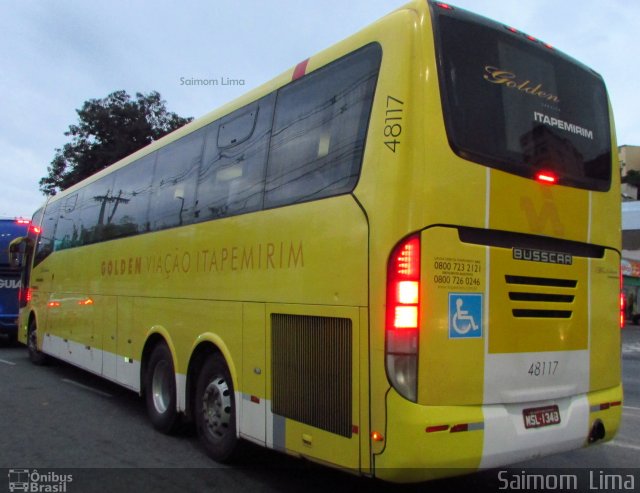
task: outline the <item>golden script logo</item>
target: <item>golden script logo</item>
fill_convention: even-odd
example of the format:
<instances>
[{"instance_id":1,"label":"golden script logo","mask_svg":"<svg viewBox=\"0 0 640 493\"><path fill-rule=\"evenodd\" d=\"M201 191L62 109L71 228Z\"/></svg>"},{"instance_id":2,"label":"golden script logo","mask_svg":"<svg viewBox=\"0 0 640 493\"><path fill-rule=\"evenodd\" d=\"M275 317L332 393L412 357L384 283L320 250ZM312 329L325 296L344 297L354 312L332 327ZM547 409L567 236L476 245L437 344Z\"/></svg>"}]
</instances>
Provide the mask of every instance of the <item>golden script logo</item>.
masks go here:
<instances>
[{"instance_id":1,"label":"golden script logo","mask_svg":"<svg viewBox=\"0 0 640 493\"><path fill-rule=\"evenodd\" d=\"M484 79L491 83L496 84L503 85L510 89L514 89L533 96L555 103L561 102L558 96L544 91L541 83L536 84L529 80L518 80L517 74L492 66L485 66L485 70Z\"/></svg>"}]
</instances>

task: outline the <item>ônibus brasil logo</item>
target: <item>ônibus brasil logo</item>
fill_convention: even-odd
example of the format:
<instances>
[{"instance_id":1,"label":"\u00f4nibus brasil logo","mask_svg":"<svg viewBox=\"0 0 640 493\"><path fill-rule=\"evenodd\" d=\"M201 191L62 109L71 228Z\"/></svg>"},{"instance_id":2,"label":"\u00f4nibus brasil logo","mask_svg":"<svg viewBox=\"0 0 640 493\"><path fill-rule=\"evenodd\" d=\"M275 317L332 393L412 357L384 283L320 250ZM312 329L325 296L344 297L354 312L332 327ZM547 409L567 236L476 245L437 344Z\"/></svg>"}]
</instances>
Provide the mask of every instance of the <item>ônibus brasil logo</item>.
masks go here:
<instances>
[{"instance_id":1,"label":"\u00f4nibus brasil logo","mask_svg":"<svg viewBox=\"0 0 640 493\"><path fill-rule=\"evenodd\" d=\"M72 482L73 478L71 474L61 474L54 472L39 472L35 469L9 469L8 475L9 485L9 491L14 492L19 491L37 493L67 493L67 484Z\"/></svg>"}]
</instances>

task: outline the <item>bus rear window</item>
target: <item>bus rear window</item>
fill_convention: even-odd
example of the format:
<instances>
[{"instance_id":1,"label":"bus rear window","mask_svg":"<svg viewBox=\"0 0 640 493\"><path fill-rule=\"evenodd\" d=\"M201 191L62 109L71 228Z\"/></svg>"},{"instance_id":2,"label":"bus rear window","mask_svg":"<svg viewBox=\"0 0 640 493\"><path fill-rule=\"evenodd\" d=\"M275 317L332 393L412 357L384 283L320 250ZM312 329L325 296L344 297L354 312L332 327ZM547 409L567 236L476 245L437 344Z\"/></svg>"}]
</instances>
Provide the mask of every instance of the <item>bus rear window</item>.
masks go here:
<instances>
[{"instance_id":1,"label":"bus rear window","mask_svg":"<svg viewBox=\"0 0 640 493\"><path fill-rule=\"evenodd\" d=\"M531 178L541 171L549 172L556 176L559 184L592 190L609 190L611 178L611 140L607 94L603 82L596 73L539 42L499 24L457 9L453 12L435 10L440 82L447 135L452 149L463 158L511 173Z\"/></svg>"}]
</instances>

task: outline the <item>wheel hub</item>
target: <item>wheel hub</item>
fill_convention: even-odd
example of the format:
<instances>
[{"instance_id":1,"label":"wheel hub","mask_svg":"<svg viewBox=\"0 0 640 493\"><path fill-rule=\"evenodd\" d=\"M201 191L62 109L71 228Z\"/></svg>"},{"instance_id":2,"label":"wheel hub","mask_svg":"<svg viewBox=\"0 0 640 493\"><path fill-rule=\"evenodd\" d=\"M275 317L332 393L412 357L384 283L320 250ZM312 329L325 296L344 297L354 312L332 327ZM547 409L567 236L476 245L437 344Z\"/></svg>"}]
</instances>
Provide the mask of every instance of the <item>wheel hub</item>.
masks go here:
<instances>
[{"instance_id":1,"label":"wheel hub","mask_svg":"<svg viewBox=\"0 0 640 493\"><path fill-rule=\"evenodd\" d=\"M206 429L211 436L218 439L224 436L229 428L231 417L231 406L232 408L231 395L228 385L222 377L216 377L207 386L203 394L202 412Z\"/></svg>"},{"instance_id":2,"label":"wheel hub","mask_svg":"<svg viewBox=\"0 0 640 493\"><path fill-rule=\"evenodd\" d=\"M152 379L152 393L154 406L158 413L161 414L165 413L168 409L171 397L171 373L168 362L164 361L161 361L155 366Z\"/></svg>"}]
</instances>

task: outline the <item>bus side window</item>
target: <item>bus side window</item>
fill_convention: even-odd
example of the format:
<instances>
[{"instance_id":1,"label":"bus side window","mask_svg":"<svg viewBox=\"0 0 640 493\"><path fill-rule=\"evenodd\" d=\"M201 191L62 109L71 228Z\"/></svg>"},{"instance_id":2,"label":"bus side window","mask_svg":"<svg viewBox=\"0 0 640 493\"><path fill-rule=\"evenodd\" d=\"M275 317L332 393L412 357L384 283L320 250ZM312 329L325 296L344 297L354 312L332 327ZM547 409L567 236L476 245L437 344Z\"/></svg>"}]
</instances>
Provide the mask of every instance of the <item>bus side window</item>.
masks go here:
<instances>
[{"instance_id":1,"label":"bus side window","mask_svg":"<svg viewBox=\"0 0 640 493\"><path fill-rule=\"evenodd\" d=\"M149 225L148 216L154 165L157 153L152 153L117 171L112 197L113 205L110 215L107 219L110 226L106 232L107 238L115 238L129 236L149 231Z\"/></svg>"},{"instance_id":2,"label":"bus side window","mask_svg":"<svg viewBox=\"0 0 640 493\"><path fill-rule=\"evenodd\" d=\"M80 191L67 197L62 204L59 211L60 212L55 233L55 250L60 250L74 247L80 245L80 222L78 205L79 195L83 193Z\"/></svg>"},{"instance_id":3,"label":"bus side window","mask_svg":"<svg viewBox=\"0 0 640 493\"><path fill-rule=\"evenodd\" d=\"M109 227L109 223L116 201L113 193L114 173L101 178L91 183L85 187L76 207L79 211L80 231L80 244L84 245L103 241L108 238L107 232Z\"/></svg>"},{"instance_id":4,"label":"bus side window","mask_svg":"<svg viewBox=\"0 0 640 493\"><path fill-rule=\"evenodd\" d=\"M352 190L358 179L371 106L380 63L381 51L379 44L371 44L280 89L278 93L266 180L265 207L274 207L347 193Z\"/></svg>"},{"instance_id":5,"label":"bus side window","mask_svg":"<svg viewBox=\"0 0 640 493\"><path fill-rule=\"evenodd\" d=\"M195 218L194 211L197 179L202 157L204 138L204 130L200 130L181 138L159 150L152 184L151 193L149 219L150 227L152 231L193 223Z\"/></svg>"},{"instance_id":6,"label":"bus side window","mask_svg":"<svg viewBox=\"0 0 640 493\"><path fill-rule=\"evenodd\" d=\"M41 231L35 251L34 266L36 266L47 258L54 250L54 237L57 225L59 213L59 203L56 202L46 209L40 226L41 227Z\"/></svg>"},{"instance_id":7,"label":"bus side window","mask_svg":"<svg viewBox=\"0 0 640 493\"><path fill-rule=\"evenodd\" d=\"M275 92L236 111L207 127L207 133L203 163L198 181L198 199L197 204L199 220L213 219L258 210L262 207L264 186L264 179L275 98Z\"/></svg>"},{"instance_id":8,"label":"bus side window","mask_svg":"<svg viewBox=\"0 0 640 493\"><path fill-rule=\"evenodd\" d=\"M224 149L241 144L250 138L255 128L259 109L258 104L252 104L235 112L222 120L219 126L217 144L218 148Z\"/></svg>"}]
</instances>

